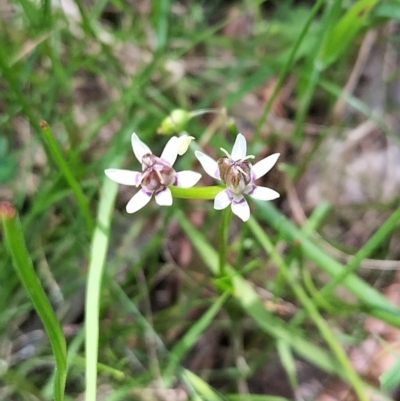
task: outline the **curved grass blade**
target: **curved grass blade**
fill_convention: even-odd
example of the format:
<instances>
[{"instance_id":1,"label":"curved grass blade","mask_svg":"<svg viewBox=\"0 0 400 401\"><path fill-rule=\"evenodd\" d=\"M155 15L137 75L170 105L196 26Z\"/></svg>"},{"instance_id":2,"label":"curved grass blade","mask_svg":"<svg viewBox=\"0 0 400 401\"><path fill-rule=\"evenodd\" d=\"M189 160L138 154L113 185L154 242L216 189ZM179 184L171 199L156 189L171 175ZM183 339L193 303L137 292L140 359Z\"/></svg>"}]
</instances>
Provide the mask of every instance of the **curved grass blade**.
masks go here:
<instances>
[{"instance_id":1,"label":"curved grass blade","mask_svg":"<svg viewBox=\"0 0 400 401\"><path fill-rule=\"evenodd\" d=\"M64 401L64 395L67 372L67 360L66 341L59 322L50 303L35 271L28 251L26 247L24 238L17 212L13 205L8 202L2 202L0 205L0 217L2 221L4 235L8 249L19 278L26 290L43 324L45 330L49 338L55 361L55 372L53 393L55 401Z\"/></svg>"}]
</instances>

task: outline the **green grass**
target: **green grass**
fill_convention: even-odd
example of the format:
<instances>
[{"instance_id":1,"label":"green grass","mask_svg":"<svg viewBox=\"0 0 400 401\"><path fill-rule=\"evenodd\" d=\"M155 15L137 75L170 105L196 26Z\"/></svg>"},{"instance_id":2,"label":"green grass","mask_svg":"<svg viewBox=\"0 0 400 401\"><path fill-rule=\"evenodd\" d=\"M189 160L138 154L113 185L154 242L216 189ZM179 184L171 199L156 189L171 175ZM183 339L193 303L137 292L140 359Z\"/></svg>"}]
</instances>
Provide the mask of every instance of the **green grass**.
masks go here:
<instances>
[{"instance_id":1,"label":"green grass","mask_svg":"<svg viewBox=\"0 0 400 401\"><path fill-rule=\"evenodd\" d=\"M351 206L379 214L379 221L362 244L352 250L330 226L340 227L342 206L338 203L322 203L309 213L302 227L294 222L288 206L285 183L301 185L305 170L324 157L324 145L360 122L370 118L397 147L398 135L385 117L393 111L392 104L379 114L357 93L343 93L364 33L400 16L400 7L395 0L380 4L375 0L298 2L236 1L234 13L227 2L179 2L172 0L134 6L128 2L96 0L90 3L75 1L77 15L72 18L46 0L40 3L21 0L0 12L0 198L10 200L19 213L12 218L3 212L0 250L0 345L0 398L14 400L95 400L103 393L106 400L157 400L155 390L185 391L192 400L288 400L294 397L257 390L263 368L279 363L287 375L287 387L296 390L301 376L297 366L298 358L329 375L342 377L362 401L368 399L371 385L357 373L346 351L370 335L364 328L365 319L374 317L393 329L400 329L400 308L387 299L383 291L394 275L380 274L378 282L359 272L365 258L395 259L400 220L399 197L388 202L370 201ZM277 202L251 202L252 218L246 223L213 209L211 199L219 187L188 191L176 188L173 207L160 209L153 201L134 215L125 213L125 205L136 189L115 184L103 175L106 168L140 169L130 147L130 134L135 131L158 156L169 138L155 133L163 120L177 107L193 112L205 109L220 110L192 118L185 129L195 137L188 152L176 162L176 170L194 169L205 175L194 156L196 148L221 156L220 148L231 149L237 129L247 131L249 152L258 160L270 152L282 151L281 164L268 175L282 196ZM293 125L289 136L275 128L267 137L268 118L289 79L295 83L285 119ZM315 237L328 231L330 241L352 251L354 258L347 264L328 254ZM331 121L332 106L342 97L354 118ZM399 383L396 364L381 376L381 394ZM253 94L271 79L275 79L268 98L261 101ZM319 136L306 135L306 122L321 125ZM245 26L243 34L229 35L225 30L237 23ZM399 359L395 347L379 338L385 349ZM253 115L243 105L251 99L257 101ZM278 310L282 304L291 307L281 316ZM398 42L395 32L386 41ZM350 225L358 221L355 213Z\"/></svg>"}]
</instances>

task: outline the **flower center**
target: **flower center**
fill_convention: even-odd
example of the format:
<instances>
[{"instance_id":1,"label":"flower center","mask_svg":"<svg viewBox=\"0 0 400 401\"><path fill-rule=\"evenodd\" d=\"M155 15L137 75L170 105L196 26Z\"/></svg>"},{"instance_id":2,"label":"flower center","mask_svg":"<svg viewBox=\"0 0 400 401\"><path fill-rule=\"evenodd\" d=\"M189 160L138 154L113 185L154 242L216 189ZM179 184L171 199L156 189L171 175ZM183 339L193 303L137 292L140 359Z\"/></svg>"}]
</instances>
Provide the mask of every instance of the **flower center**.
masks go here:
<instances>
[{"instance_id":1,"label":"flower center","mask_svg":"<svg viewBox=\"0 0 400 401\"><path fill-rule=\"evenodd\" d=\"M156 191L168 185L173 181L175 174L175 170L165 161L152 154L145 154L142 159L142 167L141 186L150 191Z\"/></svg>"},{"instance_id":2,"label":"flower center","mask_svg":"<svg viewBox=\"0 0 400 401\"><path fill-rule=\"evenodd\" d=\"M227 187L232 193L237 194L242 194L246 187L251 181L251 163L244 159L236 161L233 160L229 157L222 157L217 162L221 178L225 183Z\"/></svg>"}]
</instances>

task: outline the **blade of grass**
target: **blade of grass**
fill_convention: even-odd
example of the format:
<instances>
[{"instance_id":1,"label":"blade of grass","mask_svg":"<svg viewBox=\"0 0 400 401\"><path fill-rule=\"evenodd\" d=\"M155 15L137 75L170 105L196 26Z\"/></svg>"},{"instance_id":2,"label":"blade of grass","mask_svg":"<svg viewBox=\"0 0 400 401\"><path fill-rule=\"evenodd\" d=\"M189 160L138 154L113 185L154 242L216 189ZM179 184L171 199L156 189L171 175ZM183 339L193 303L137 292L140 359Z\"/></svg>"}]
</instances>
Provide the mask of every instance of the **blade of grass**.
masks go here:
<instances>
[{"instance_id":1,"label":"blade of grass","mask_svg":"<svg viewBox=\"0 0 400 401\"><path fill-rule=\"evenodd\" d=\"M400 146L400 141L399 137L396 132L391 129L385 122L382 118L380 114L373 110L365 103L351 94L343 90L343 88L329 81L323 79L319 79L318 85L329 93L334 95L339 98L340 97L344 99L346 103L365 116L372 121L381 129L388 135Z\"/></svg>"},{"instance_id":2,"label":"blade of grass","mask_svg":"<svg viewBox=\"0 0 400 401\"><path fill-rule=\"evenodd\" d=\"M336 20L341 9L342 1L340 0L327 5L320 26L320 30L315 41L310 57L311 63L305 65L302 79L306 81L304 93L299 100L296 114L293 138L298 143L302 142L303 136L302 130L304 122L308 113L316 87L320 78L321 71L323 71L323 64L317 61L316 55L323 45L325 39L332 30L332 26Z\"/></svg>"},{"instance_id":3,"label":"blade of grass","mask_svg":"<svg viewBox=\"0 0 400 401\"><path fill-rule=\"evenodd\" d=\"M284 397L278 396L268 395L248 394L250 395L246 395L249 401L292 401L294 400L290 399ZM227 395L227 399L230 401L243 401L243 395L239 394L238 394Z\"/></svg>"},{"instance_id":4,"label":"blade of grass","mask_svg":"<svg viewBox=\"0 0 400 401\"><path fill-rule=\"evenodd\" d=\"M224 401L224 398L214 390L211 386L198 376L189 370L185 369L183 375L185 378L201 396L200 400L204 399L208 401Z\"/></svg>"},{"instance_id":5,"label":"blade of grass","mask_svg":"<svg viewBox=\"0 0 400 401\"><path fill-rule=\"evenodd\" d=\"M174 345L170 352L170 358L169 363L164 372L164 380L169 387L170 382L178 364L179 364L185 353L189 351L191 347L195 344L199 336L211 323L215 316L222 307L228 297L229 293L225 292L214 302L213 302L211 307L197 320L179 341L179 342Z\"/></svg>"},{"instance_id":6,"label":"blade of grass","mask_svg":"<svg viewBox=\"0 0 400 401\"><path fill-rule=\"evenodd\" d=\"M119 285L119 284L112 280L109 280L109 286L110 290L116 297L120 302L122 306L128 313L132 313L135 317L142 328L150 333L151 333L154 342L161 351L169 358L171 357L165 345L162 340L156 332L153 327L140 312L136 304L130 299ZM197 389L190 380L194 374L190 372L189 375L186 374L188 371L179 366L178 369L180 377L187 387L193 391L192 397L194 401L194 399L203 400L194 392L198 390ZM176 359L169 359L168 364L170 366L176 364ZM208 385L208 390L214 393L214 390Z\"/></svg>"},{"instance_id":7,"label":"blade of grass","mask_svg":"<svg viewBox=\"0 0 400 401\"><path fill-rule=\"evenodd\" d=\"M94 220L91 214L89 207L88 199L83 192L81 187L78 182L74 176L62 154L56 141L55 141L53 133L48 123L42 120L40 126L45 137L51 153L67 182L71 188L76 198L78 205L83 216L86 222L87 228L89 233L91 233L94 227Z\"/></svg>"},{"instance_id":8,"label":"blade of grass","mask_svg":"<svg viewBox=\"0 0 400 401\"><path fill-rule=\"evenodd\" d=\"M10 58L6 52L6 48L4 46L0 46L0 71L2 72L2 76L7 80L9 85L13 92L19 105L24 113L27 117L30 123L37 133L40 133L40 126L35 115L32 111L29 102L23 92L19 81L13 71L13 68L9 64L9 60Z\"/></svg>"},{"instance_id":9,"label":"blade of grass","mask_svg":"<svg viewBox=\"0 0 400 401\"><path fill-rule=\"evenodd\" d=\"M43 324L45 330L49 338L56 364L53 393L55 401L64 401L64 395L67 372L67 360L66 341L59 322L54 312L32 264L30 256L25 244L25 241L16 209L9 202L2 202L0 205L0 217L2 221L3 231L8 249L12 258L14 266L20 279L26 290Z\"/></svg>"},{"instance_id":10,"label":"blade of grass","mask_svg":"<svg viewBox=\"0 0 400 401\"><path fill-rule=\"evenodd\" d=\"M292 50L288 59L281 70L276 84L273 92L269 99L257 124L256 129L254 133L254 139L255 143L258 140L261 130L266 118L269 113L273 103L287 75L291 68L297 52L299 49L308 31L315 16L319 10L321 6L325 3L324 0L317 0L312 8L301 32L293 46Z\"/></svg>"},{"instance_id":11,"label":"blade of grass","mask_svg":"<svg viewBox=\"0 0 400 401\"><path fill-rule=\"evenodd\" d=\"M343 15L330 31L320 52L317 62L321 64L325 68L337 60L338 58L354 41L355 36L366 26L371 11L378 1L379 0L359 0Z\"/></svg>"},{"instance_id":12,"label":"blade of grass","mask_svg":"<svg viewBox=\"0 0 400 401\"><path fill-rule=\"evenodd\" d=\"M291 243L296 243L301 249L305 256L311 259L322 269L333 277L337 277L343 271L344 266L329 256L308 238L293 224L284 216L269 202L254 201L258 206L260 219L265 221L272 227L280 233L282 237ZM353 274L351 274L342 281L342 285L359 298L364 304L370 308L370 313L374 316L400 328L400 309L394 305L381 294L361 279Z\"/></svg>"},{"instance_id":13,"label":"blade of grass","mask_svg":"<svg viewBox=\"0 0 400 401\"><path fill-rule=\"evenodd\" d=\"M266 309L263 302L250 284L242 277L227 263L225 266L226 272L226 276L230 278L232 282L234 296L243 309L257 324L261 329L275 338L283 340L290 344L297 353L317 366L326 371L332 373L343 374L326 351L307 340L304 337ZM202 235L193 226L186 218L183 213L179 210L175 215L180 225L192 242L197 251L211 271L215 276L219 271L219 260L217 252L213 249Z\"/></svg>"},{"instance_id":14,"label":"blade of grass","mask_svg":"<svg viewBox=\"0 0 400 401\"><path fill-rule=\"evenodd\" d=\"M400 220L400 206L391 215L377 230L365 244L360 249L353 258L337 276L320 290L318 297L328 295L351 274L356 271L362 261L370 256L376 248L381 245L395 228Z\"/></svg>"},{"instance_id":15,"label":"blade of grass","mask_svg":"<svg viewBox=\"0 0 400 401\"><path fill-rule=\"evenodd\" d=\"M290 345L286 342L282 340L277 340L277 349L278 353L281 363L285 370L289 380L291 387L294 392L298 386L296 363Z\"/></svg>"},{"instance_id":16,"label":"blade of grass","mask_svg":"<svg viewBox=\"0 0 400 401\"><path fill-rule=\"evenodd\" d=\"M158 52L162 51L165 47L167 42L168 32L168 20L170 8L170 0L166 0L154 3L153 8L153 14L155 22L156 27L155 32L156 30L157 44L156 51Z\"/></svg>"},{"instance_id":17,"label":"blade of grass","mask_svg":"<svg viewBox=\"0 0 400 401\"><path fill-rule=\"evenodd\" d=\"M360 401L368 401L362 381L353 368L351 363L342 347L337 341L329 326L320 314L313 301L309 298L304 290L293 278L289 273L289 268L281 257L276 251L274 246L265 232L253 217L251 216L247 223L255 237L275 263L284 276L299 300L307 311L310 317L318 328L322 336L333 352L343 369L345 378L352 386Z\"/></svg>"}]
</instances>

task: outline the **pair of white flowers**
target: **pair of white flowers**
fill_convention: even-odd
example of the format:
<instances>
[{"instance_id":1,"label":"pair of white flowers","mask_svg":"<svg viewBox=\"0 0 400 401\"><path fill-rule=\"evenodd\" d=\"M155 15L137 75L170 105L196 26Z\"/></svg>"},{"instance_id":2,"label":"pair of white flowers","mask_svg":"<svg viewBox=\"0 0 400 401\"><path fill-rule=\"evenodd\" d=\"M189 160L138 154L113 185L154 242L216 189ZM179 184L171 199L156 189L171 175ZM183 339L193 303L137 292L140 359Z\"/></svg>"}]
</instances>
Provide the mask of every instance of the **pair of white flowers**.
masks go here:
<instances>
[{"instance_id":1,"label":"pair of white flowers","mask_svg":"<svg viewBox=\"0 0 400 401\"><path fill-rule=\"evenodd\" d=\"M142 187L131 199L126 206L127 213L134 213L146 205L154 194L157 204L164 206L172 205L172 195L168 185L186 188L194 186L201 179L201 174L191 171L176 172L172 167L181 151L182 140L175 136L168 141L160 157L153 155L150 149L133 133L131 139L134 154L142 166L142 172L118 169L108 169L104 171L108 177L119 184ZM242 134L238 134L231 154L222 149L226 156L216 161L198 150L194 153L206 172L212 177L225 183L226 188L217 194L214 201L214 208L218 210L224 209L230 205L234 214L244 221L248 220L250 216L250 208L244 196L245 193L256 199L268 201L280 197L279 193L269 188L257 186L253 182L263 176L274 166L280 154L278 153L271 155L252 165L248 160L255 157L246 155L247 149L246 139Z\"/></svg>"}]
</instances>

